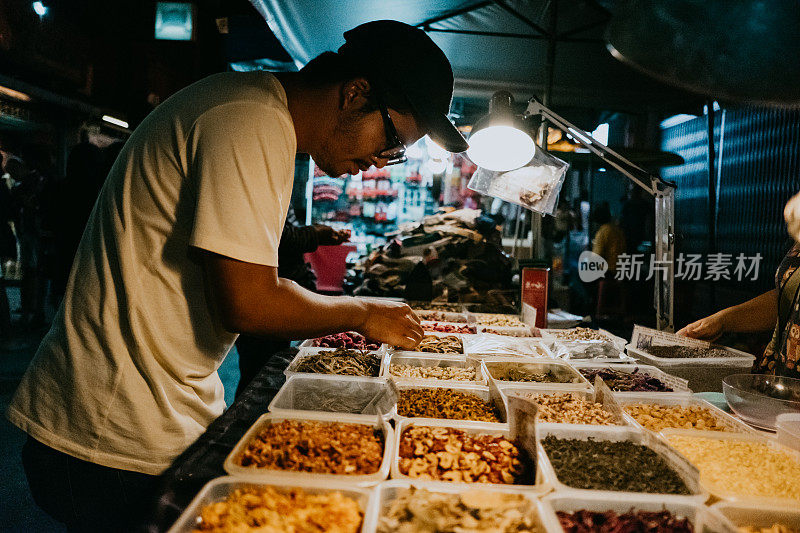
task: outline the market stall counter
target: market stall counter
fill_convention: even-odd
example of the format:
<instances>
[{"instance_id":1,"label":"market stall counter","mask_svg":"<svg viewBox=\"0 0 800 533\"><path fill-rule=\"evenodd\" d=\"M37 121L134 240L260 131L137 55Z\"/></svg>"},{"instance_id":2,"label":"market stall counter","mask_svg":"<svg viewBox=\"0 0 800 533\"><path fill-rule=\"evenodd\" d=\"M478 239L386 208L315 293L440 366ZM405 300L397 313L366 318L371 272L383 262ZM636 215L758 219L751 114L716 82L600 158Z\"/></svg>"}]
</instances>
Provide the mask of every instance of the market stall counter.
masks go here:
<instances>
[{"instance_id":1,"label":"market stall counter","mask_svg":"<svg viewBox=\"0 0 800 533\"><path fill-rule=\"evenodd\" d=\"M205 484L212 479L226 475L223 466L225 459L237 443L260 416L267 412L267 407L286 379L284 372L297 353L297 349L291 348L273 355L255 378L227 410L209 426L205 433L177 458L169 468L161 475L158 492L154 495L152 511L145 521L146 531L159 532L168 530Z\"/></svg>"}]
</instances>

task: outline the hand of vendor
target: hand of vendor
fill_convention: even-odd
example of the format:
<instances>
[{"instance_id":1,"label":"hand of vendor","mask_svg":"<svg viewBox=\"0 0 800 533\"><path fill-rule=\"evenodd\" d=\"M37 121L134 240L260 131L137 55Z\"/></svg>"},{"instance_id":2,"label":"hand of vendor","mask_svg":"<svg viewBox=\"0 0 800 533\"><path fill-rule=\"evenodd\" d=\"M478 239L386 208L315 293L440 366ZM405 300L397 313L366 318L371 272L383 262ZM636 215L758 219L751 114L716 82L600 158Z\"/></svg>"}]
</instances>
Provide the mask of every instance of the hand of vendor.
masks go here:
<instances>
[{"instance_id":1,"label":"hand of vendor","mask_svg":"<svg viewBox=\"0 0 800 533\"><path fill-rule=\"evenodd\" d=\"M713 341L719 338L725 331L725 323L723 318L719 312L689 324L677 332L676 334L692 338L709 341Z\"/></svg>"},{"instance_id":2,"label":"hand of vendor","mask_svg":"<svg viewBox=\"0 0 800 533\"><path fill-rule=\"evenodd\" d=\"M399 302L370 299L363 299L367 309L367 320L356 330L366 337L408 350L414 349L419 343L424 335L419 319L409 306Z\"/></svg>"},{"instance_id":3,"label":"hand of vendor","mask_svg":"<svg viewBox=\"0 0 800 533\"><path fill-rule=\"evenodd\" d=\"M331 245L337 245L349 241L351 234L350 230L338 230L338 231L331 227L326 225L314 225L314 228L317 234L318 244L322 246Z\"/></svg>"}]
</instances>

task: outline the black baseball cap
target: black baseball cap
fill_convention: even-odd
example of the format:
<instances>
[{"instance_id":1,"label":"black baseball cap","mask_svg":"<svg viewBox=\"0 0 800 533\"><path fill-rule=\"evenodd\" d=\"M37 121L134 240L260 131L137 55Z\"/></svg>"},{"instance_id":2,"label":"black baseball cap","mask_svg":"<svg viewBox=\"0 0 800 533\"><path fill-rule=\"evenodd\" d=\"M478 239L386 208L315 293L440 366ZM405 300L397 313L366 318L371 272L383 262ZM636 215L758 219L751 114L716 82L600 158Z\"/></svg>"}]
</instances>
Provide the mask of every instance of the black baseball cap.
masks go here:
<instances>
[{"instance_id":1,"label":"black baseball cap","mask_svg":"<svg viewBox=\"0 0 800 533\"><path fill-rule=\"evenodd\" d=\"M406 97L416 120L421 124L431 138L448 151L456 153L467 151L468 143L448 117L453 94L454 78L450 63L444 53L422 29L389 19L365 23L344 33L345 43L339 48L338 53L364 70L371 82L382 85L385 90L399 91Z\"/></svg>"}]
</instances>

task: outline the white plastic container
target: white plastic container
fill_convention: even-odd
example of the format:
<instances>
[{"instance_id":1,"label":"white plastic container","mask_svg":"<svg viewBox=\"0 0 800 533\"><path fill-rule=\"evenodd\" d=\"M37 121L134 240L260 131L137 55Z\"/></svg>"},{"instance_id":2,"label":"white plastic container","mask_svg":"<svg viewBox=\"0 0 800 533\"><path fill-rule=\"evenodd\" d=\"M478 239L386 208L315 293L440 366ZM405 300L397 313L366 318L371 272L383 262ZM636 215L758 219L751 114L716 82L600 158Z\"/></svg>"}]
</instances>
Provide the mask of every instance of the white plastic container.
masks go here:
<instances>
[{"instance_id":1,"label":"white plastic container","mask_svg":"<svg viewBox=\"0 0 800 533\"><path fill-rule=\"evenodd\" d=\"M552 358L553 354L540 339L533 337L513 337L501 335L484 333L476 335L464 336L466 354L472 357L479 358L510 357L523 357L533 359Z\"/></svg>"},{"instance_id":2,"label":"white plastic container","mask_svg":"<svg viewBox=\"0 0 800 533\"><path fill-rule=\"evenodd\" d=\"M664 395L677 395L684 396L689 395L693 392L689 389L687 380L669 374L653 366L648 365L630 364L619 364L601 363L590 361L571 361L571 365L579 371L583 368L594 368L592 369L607 368L612 369L620 372L631 373L635 371L639 373L645 373L658 380L674 390L671 392L665 392L647 391L655 394ZM639 394L646 391L613 391L616 396L622 397L632 394Z\"/></svg>"},{"instance_id":3,"label":"white plastic container","mask_svg":"<svg viewBox=\"0 0 800 533\"><path fill-rule=\"evenodd\" d=\"M638 393L629 393L625 395L615 395L630 423L642 429L646 429L636 421L633 416L624 411L625 406L631 404L652 404L665 406L696 407L701 407L708 410L720 424L726 427L727 431L735 433L756 434L756 431L746 424L708 402L702 399L691 396L682 396L666 395L656 392L642 392ZM687 428L668 428L672 429L689 429Z\"/></svg>"},{"instance_id":4,"label":"white plastic container","mask_svg":"<svg viewBox=\"0 0 800 533\"><path fill-rule=\"evenodd\" d=\"M568 334L577 328L557 329L540 329L539 330L543 338L558 341L580 340L578 339L569 339ZM627 341L603 329L597 329L595 331L615 344L620 351L624 351Z\"/></svg>"},{"instance_id":5,"label":"white plastic container","mask_svg":"<svg viewBox=\"0 0 800 533\"><path fill-rule=\"evenodd\" d=\"M397 352L385 358L381 371L381 377L394 380L400 384L408 382L415 383L438 384L450 384L467 383L485 385L486 379L478 360L459 355L423 353L412 355L402 355L408 352ZM476 379L472 381L456 380L448 380L433 378L409 378L392 375L390 371L391 365L406 365L416 367L437 367L474 368L476 372Z\"/></svg>"},{"instance_id":6,"label":"white plastic container","mask_svg":"<svg viewBox=\"0 0 800 533\"><path fill-rule=\"evenodd\" d=\"M626 495L624 499L603 493L574 495L569 493L556 492L544 497L542 501L542 517L548 531L563 532L556 513L560 511L568 513L584 510L595 512L601 512L613 511L620 515L632 511L660 512L664 510L668 511L678 518L688 518L692 524L694 532L739 533L727 519L717 512L699 502L683 501L664 501L660 496L656 497L644 494Z\"/></svg>"},{"instance_id":7,"label":"white plastic container","mask_svg":"<svg viewBox=\"0 0 800 533\"><path fill-rule=\"evenodd\" d=\"M473 324L462 323L454 322L436 321L430 320L422 320L421 324L425 333L449 333L428 329L427 330L426 326L441 325L447 326L451 326L455 328L471 328L470 332L455 332L453 333L466 334L472 334L477 333L477 327Z\"/></svg>"},{"instance_id":8,"label":"white plastic container","mask_svg":"<svg viewBox=\"0 0 800 533\"><path fill-rule=\"evenodd\" d=\"M787 447L800 451L800 413L786 413L776 416L776 428L777 432L776 437L778 442Z\"/></svg>"},{"instance_id":9,"label":"white plastic container","mask_svg":"<svg viewBox=\"0 0 800 533\"><path fill-rule=\"evenodd\" d=\"M448 389L461 393L474 395L485 401L493 403L500 413L501 423L487 422L482 423L500 429L507 429L507 406L502 395L493 395L489 387L485 386L472 384L468 382L453 382L448 384L430 383L428 379L424 381L411 381L395 382L399 391L414 389ZM393 412L394 420L399 423L404 420L412 418L420 420L441 420L459 423L463 420L440 418L420 418L403 416L398 413L396 406Z\"/></svg>"},{"instance_id":10,"label":"white plastic container","mask_svg":"<svg viewBox=\"0 0 800 533\"><path fill-rule=\"evenodd\" d=\"M480 325L476 327L478 333L484 333L515 337L528 337L533 338L534 336L531 330L531 327L514 327L496 326Z\"/></svg>"},{"instance_id":11,"label":"white plastic container","mask_svg":"<svg viewBox=\"0 0 800 533\"><path fill-rule=\"evenodd\" d=\"M559 361L543 359L537 360L528 360L515 357L498 357L489 359L482 359L481 364L484 375L496 385L499 389L512 388L524 389L529 388L533 390L542 389L571 391L572 390L591 390L593 385L569 364ZM527 372L544 374L552 372L562 379L562 383L527 382L503 380L496 378L497 373L504 371L509 367L518 368Z\"/></svg>"},{"instance_id":12,"label":"white plastic container","mask_svg":"<svg viewBox=\"0 0 800 533\"><path fill-rule=\"evenodd\" d=\"M613 394L608 394L604 401L595 393L594 389L584 389L566 390L542 385L536 388L530 387L521 387L517 386L502 388L501 392L505 399L504 403L508 405L508 398L512 396L520 396L525 398L533 394L539 395L568 394L589 401L603 403L603 409L612 415L614 421L616 426L630 426L629 418L625 416L619 404ZM537 427L548 427L552 426L568 428L589 426L590 427L614 427L612 426L603 426L588 424L576 424L545 422L537 422Z\"/></svg>"},{"instance_id":13,"label":"white plastic container","mask_svg":"<svg viewBox=\"0 0 800 533\"><path fill-rule=\"evenodd\" d=\"M758 528L769 528L776 524L780 524L788 527L795 531L800 531L800 505L793 508L771 505L761 502L743 500L736 502L725 501L716 503L711 508L721 514L737 528L752 526Z\"/></svg>"},{"instance_id":14,"label":"white plastic container","mask_svg":"<svg viewBox=\"0 0 800 533\"><path fill-rule=\"evenodd\" d=\"M401 421L397 426L391 463L391 478L409 481L418 481L400 472L399 463L399 451L401 436L405 430L412 426L435 427L443 427L461 430L468 434L487 435L500 435L510 439L511 432L509 428L498 428L496 424L466 421L419 418L408 418ZM545 489L541 482L535 483L515 485L482 483L453 483L445 481L440 481L444 484L463 487L486 486L514 487L535 490L544 491ZM535 467L536 457L527 457L531 466ZM524 449L520 448L521 453L528 455Z\"/></svg>"},{"instance_id":15,"label":"white plastic container","mask_svg":"<svg viewBox=\"0 0 800 533\"><path fill-rule=\"evenodd\" d=\"M726 347L725 350L732 353L732 357L710 358L663 358L654 356L628 343L626 350L629 355L644 363L657 367L665 372L687 380L689 388L695 392L718 392L722 390L722 379L729 375L749 371L753 364L754 359L753 355Z\"/></svg>"},{"instance_id":16,"label":"white plastic container","mask_svg":"<svg viewBox=\"0 0 800 533\"><path fill-rule=\"evenodd\" d=\"M314 348L333 349L337 348L327 347L314 346L314 340L317 340L313 338L311 339L307 339L302 342L297 348ZM383 344L379 344L379 350L386 350L388 345Z\"/></svg>"},{"instance_id":17,"label":"white plastic container","mask_svg":"<svg viewBox=\"0 0 800 533\"><path fill-rule=\"evenodd\" d=\"M498 327L496 326L509 327L526 327L525 321L524 323L518 314L482 313L469 313L470 318L473 319L476 324L483 326ZM495 317L500 317L507 318L511 323L504 325L491 323Z\"/></svg>"},{"instance_id":18,"label":"white plastic container","mask_svg":"<svg viewBox=\"0 0 800 533\"><path fill-rule=\"evenodd\" d=\"M454 312L431 310L425 309L423 310L414 310L414 313L422 320L465 324L470 322L467 313L463 312L458 313Z\"/></svg>"},{"instance_id":19,"label":"white plastic container","mask_svg":"<svg viewBox=\"0 0 800 533\"><path fill-rule=\"evenodd\" d=\"M226 472L235 477L259 480L267 477L288 482L298 480L313 479L323 483L340 481L359 486L368 486L373 485L387 478L390 472L392 452L395 447L394 432L387 422L375 416L317 413L278 414L268 413L261 416L245 434L228 455L223 465ZM294 420L311 422L360 424L378 428L382 431L384 438L384 447L382 460L379 468L375 473L357 475L317 473L248 467L237 464L236 460L245 450L248 444L255 439L259 432L267 426L286 420Z\"/></svg>"},{"instance_id":20,"label":"white plastic container","mask_svg":"<svg viewBox=\"0 0 800 533\"><path fill-rule=\"evenodd\" d=\"M418 480L395 479L383 482L376 487L375 492L374 502L370 510L370 516L365 521L365 531L376 531L382 517L399 494L412 486L432 492L451 494L456 494L471 490L523 495L533 503L538 514L541 526L544 526L542 505L538 498L547 490L543 487L538 487L532 490L513 485L473 484L422 481ZM561 533L554 530L552 533Z\"/></svg>"},{"instance_id":21,"label":"white plastic container","mask_svg":"<svg viewBox=\"0 0 800 533\"><path fill-rule=\"evenodd\" d=\"M170 529L169 533L193 533L199 524L200 511L206 506L224 500L237 489L252 487L271 486L280 491L295 488L299 488L309 493L318 494L338 491L344 495L357 501L364 515L364 520L362 524L362 531L367 533L367 518L374 505L375 492L369 489L357 487L353 485L331 481L322 482L307 478L290 481L265 477L260 482L231 477L219 477L207 483L195 497Z\"/></svg>"},{"instance_id":22,"label":"white plastic container","mask_svg":"<svg viewBox=\"0 0 800 533\"><path fill-rule=\"evenodd\" d=\"M554 357L572 362L619 363L629 363L634 360L624 353L624 348L621 348L610 340L554 340L542 339L547 345Z\"/></svg>"},{"instance_id":23,"label":"white plastic container","mask_svg":"<svg viewBox=\"0 0 800 533\"><path fill-rule=\"evenodd\" d=\"M428 352L417 350L408 351L400 350L394 347L390 348L391 353L402 355L453 355L464 356L466 352L465 348L464 335L455 333L450 333L426 331L424 333L425 336L442 337L457 337L461 343L461 353L446 352L448 353L440 352Z\"/></svg>"},{"instance_id":24,"label":"white plastic container","mask_svg":"<svg viewBox=\"0 0 800 533\"><path fill-rule=\"evenodd\" d=\"M662 502L693 502L701 504L706 501L708 494L700 484L698 471L682 456L651 432L645 432L632 426L603 426L581 425L539 424L537 428L537 444L539 454L537 468L537 482L544 482L554 487L557 492L569 493L577 498L593 495L603 495L608 498L623 501L646 494ZM559 480L541 442L549 435L564 439L616 441L629 441L653 449L680 476L690 491L690 495L595 490L576 488L564 484Z\"/></svg>"},{"instance_id":25,"label":"white plastic container","mask_svg":"<svg viewBox=\"0 0 800 533\"><path fill-rule=\"evenodd\" d=\"M297 372L297 368L305 358L323 352L336 350L333 348L309 347L305 347L300 349L296 355L284 371L284 374L288 377L298 374L314 376L323 375L337 376L341 378L374 377L379 377L381 369L385 361L387 354L385 348L375 351L368 352L374 355L381 360L377 376L355 376L336 374L327 374L304 372Z\"/></svg>"},{"instance_id":26,"label":"white plastic container","mask_svg":"<svg viewBox=\"0 0 800 533\"><path fill-rule=\"evenodd\" d=\"M340 408L343 401L347 401L353 409L345 412L349 414L377 414L382 411L386 418L391 417L392 403L388 405L383 404L389 392L386 380L379 378L360 378L352 377L344 380L340 377L320 374L296 374L287 380L269 404L268 410L273 413L314 412L343 412L333 410L332 404Z\"/></svg>"},{"instance_id":27,"label":"white plastic container","mask_svg":"<svg viewBox=\"0 0 800 533\"><path fill-rule=\"evenodd\" d=\"M800 463L800 452L781 445L773 439L765 438L754 431L752 434L732 433L678 429L665 429L660 433L668 442L670 437L676 435L690 437L723 440L758 442L774 449L783 451L791 455ZM773 497L757 497L735 493L724 487L714 484L703 478L701 473L700 482L704 490L716 499L736 502L744 501L763 504L767 506L783 506L796 509L800 507L800 500L795 500Z\"/></svg>"}]
</instances>

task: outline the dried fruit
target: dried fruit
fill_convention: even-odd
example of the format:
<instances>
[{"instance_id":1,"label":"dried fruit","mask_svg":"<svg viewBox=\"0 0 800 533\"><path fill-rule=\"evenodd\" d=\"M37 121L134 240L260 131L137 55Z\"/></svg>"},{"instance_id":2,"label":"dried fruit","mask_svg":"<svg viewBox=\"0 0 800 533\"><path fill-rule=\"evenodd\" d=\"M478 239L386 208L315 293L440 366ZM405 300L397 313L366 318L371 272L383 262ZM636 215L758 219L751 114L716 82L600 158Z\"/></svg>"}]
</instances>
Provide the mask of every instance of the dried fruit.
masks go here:
<instances>
[{"instance_id":1,"label":"dried fruit","mask_svg":"<svg viewBox=\"0 0 800 533\"><path fill-rule=\"evenodd\" d=\"M691 522L686 518L678 518L667 510L657 512L641 511L631 511L620 515L613 511L599 512L580 510L573 513L558 511L556 514L565 533L607 533L630 532L677 533L693 533L694 528Z\"/></svg>"},{"instance_id":2,"label":"dried fruit","mask_svg":"<svg viewBox=\"0 0 800 533\"><path fill-rule=\"evenodd\" d=\"M655 392L672 392L673 389L658 379L645 372L640 372L637 366L631 373L609 368L583 368L579 369L581 374L593 383L597 375L600 376L604 381L613 391L622 392L640 391Z\"/></svg>"},{"instance_id":3,"label":"dried fruit","mask_svg":"<svg viewBox=\"0 0 800 533\"><path fill-rule=\"evenodd\" d=\"M407 389L401 390L397 404L397 414L404 417L414 417L437 418L471 420L489 422L501 422L499 412L493 404L474 394L465 393L443 388L432 388L428 389Z\"/></svg>"}]
</instances>

